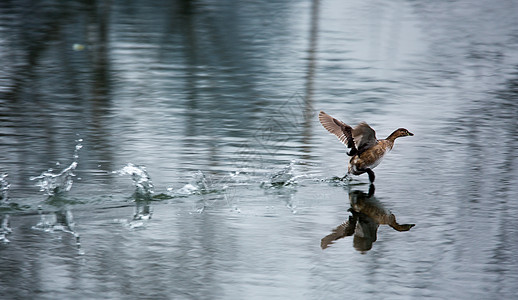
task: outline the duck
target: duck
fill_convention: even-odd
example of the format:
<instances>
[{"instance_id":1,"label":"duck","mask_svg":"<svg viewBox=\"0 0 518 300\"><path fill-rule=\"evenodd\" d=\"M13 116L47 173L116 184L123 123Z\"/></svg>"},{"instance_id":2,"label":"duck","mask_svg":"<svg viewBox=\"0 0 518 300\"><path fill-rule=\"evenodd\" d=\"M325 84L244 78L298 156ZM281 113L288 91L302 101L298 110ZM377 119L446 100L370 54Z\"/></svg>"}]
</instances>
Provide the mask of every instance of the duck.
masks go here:
<instances>
[{"instance_id":1,"label":"duck","mask_svg":"<svg viewBox=\"0 0 518 300\"><path fill-rule=\"evenodd\" d=\"M370 185L368 194L362 191L356 190L349 192L349 197L350 207L348 210L350 213L348 220L338 226L328 235L321 239L321 248L325 249L338 240L345 237L353 236L353 247L362 253L369 251L372 247L377 238L378 229L380 225L387 225L400 232L408 231L416 225L414 224L401 224L397 222L396 217L390 210L385 207L383 203L374 196L374 185Z\"/></svg>"},{"instance_id":2,"label":"duck","mask_svg":"<svg viewBox=\"0 0 518 300\"><path fill-rule=\"evenodd\" d=\"M371 184L375 181L375 175L372 169L379 165L386 154L393 148L395 140L400 137L413 136L414 134L404 128L398 128L385 139L376 139L376 132L366 122L362 122L353 128L341 121L329 115L321 110L318 116L320 122L325 129L336 136L350 151L346 153L351 157L348 166L348 172L340 179L343 180L350 174L359 175L367 173Z\"/></svg>"}]
</instances>

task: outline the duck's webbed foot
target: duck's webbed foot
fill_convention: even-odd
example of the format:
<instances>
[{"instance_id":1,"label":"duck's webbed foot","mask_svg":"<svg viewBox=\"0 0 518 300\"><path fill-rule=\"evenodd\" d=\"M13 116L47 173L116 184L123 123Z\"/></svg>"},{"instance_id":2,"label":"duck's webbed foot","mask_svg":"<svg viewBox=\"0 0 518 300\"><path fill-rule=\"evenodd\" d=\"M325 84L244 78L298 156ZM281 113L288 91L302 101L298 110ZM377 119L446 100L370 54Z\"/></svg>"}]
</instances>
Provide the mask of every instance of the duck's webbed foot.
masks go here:
<instances>
[{"instance_id":1,"label":"duck's webbed foot","mask_svg":"<svg viewBox=\"0 0 518 300\"><path fill-rule=\"evenodd\" d=\"M340 181L349 180L349 173L346 173L341 179L340 177Z\"/></svg>"},{"instance_id":2,"label":"duck's webbed foot","mask_svg":"<svg viewBox=\"0 0 518 300\"><path fill-rule=\"evenodd\" d=\"M375 179L375 175L373 171L369 168L365 169L365 170L368 174L370 182L373 183Z\"/></svg>"}]
</instances>

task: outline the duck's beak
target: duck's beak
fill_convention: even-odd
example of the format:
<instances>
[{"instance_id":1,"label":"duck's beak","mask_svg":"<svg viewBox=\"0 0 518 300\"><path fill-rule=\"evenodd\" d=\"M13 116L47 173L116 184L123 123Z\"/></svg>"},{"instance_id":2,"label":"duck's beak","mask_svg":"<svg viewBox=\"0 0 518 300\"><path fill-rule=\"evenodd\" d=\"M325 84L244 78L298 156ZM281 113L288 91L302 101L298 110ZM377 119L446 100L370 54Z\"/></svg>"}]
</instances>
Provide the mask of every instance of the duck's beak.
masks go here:
<instances>
[{"instance_id":1,"label":"duck's beak","mask_svg":"<svg viewBox=\"0 0 518 300\"><path fill-rule=\"evenodd\" d=\"M408 136L413 136L414 134L410 132L408 132Z\"/></svg>"}]
</instances>

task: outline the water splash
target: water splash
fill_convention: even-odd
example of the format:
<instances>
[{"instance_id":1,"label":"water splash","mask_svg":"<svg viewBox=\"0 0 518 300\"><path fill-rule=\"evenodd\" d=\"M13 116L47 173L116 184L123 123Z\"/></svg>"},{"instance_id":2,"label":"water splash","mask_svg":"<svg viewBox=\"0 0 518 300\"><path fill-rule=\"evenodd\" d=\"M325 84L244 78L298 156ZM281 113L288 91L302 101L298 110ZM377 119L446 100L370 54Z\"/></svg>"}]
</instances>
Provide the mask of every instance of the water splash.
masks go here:
<instances>
[{"instance_id":1,"label":"water splash","mask_svg":"<svg viewBox=\"0 0 518 300\"><path fill-rule=\"evenodd\" d=\"M41 191L48 196L47 204L61 206L60 210L46 214L42 212L41 205L38 209L40 219L38 223L32 227L32 229L52 233L59 231L73 235L75 239L79 255L83 255L84 251L81 249L80 236L75 230L75 224L71 210L67 208L67 206L62 204L69 202L62 197L63 193L70 191L73 184L74 170L78 167L79 152L82 147L83 139L77 139L74 151L72 163L70 165L59 172L56 172L51 168L43 172L38 176L31 177L30 180L38 180L36 186L39 186ZM56 166L60 165L59 161Z\"/></svg>"},{"instance_id":2,"label":"water splash","mask_svg":"<svg viewBox=\"0 0 518 300\"><path fill-rule=\"evenodd\" d=\"M154 186L148 173L147 172L145 167L132 164L133 163L129 163L119 170L111 172L120 176L129 175L131 176L133 183L136 188L134 195L135 200L151 200L154 193Z\"/></svg>"},{"instance_id":3,"label":"water splash","mask_svg":"<svg viewBox=\"0 0 518 300\"><path fill-rule=\"evenodd\" d=\"M231 173L225 176L216 177L201 171L197 171L191 175L192 177L189 182L179 189L175 189L171 187L167 189L168 192L171 197L187 197L193 195L198 195L202 198L197 197L198 201L194 205L194 210L198 213L203 213L206 208L214 206L217 203L227 203L230 207L233 202L228 193L229 184L237 182L239 172Z\"/></svg>"},{"instance_id":4,"label":"water splash","mask_svg":"<svg viewBox=\"0 0 518 300\"><path fill-rule=\"evenodd\" d=\"M74 161L65 169L58 173L53 173L54 169L50 168L38 176L31 177L30 180L38 180L38 183L36 185L40 187L40 191L44 192L47 196L53 196L61 193L70 191L73 184L73 179L72 179L75 175L73 172L77 166L77 162Z\"/></svg>"},{"instance_id":5,"label":"water splash","mask_svg":"<svg viewBox=\"0 0 518 300\"><path fill-rule=\"evenodd\" d=\"M5 204L7 203L9 199L8 197L10 185L6 178L8 177L8 173L4 173L0 175L0 205Z\"/></svg>"},{"instance_id":6,"label":"water splash","mask_svg":"<svg viewBox=\"0 0 518 300\"><path fill-rule=\"evenodd\" d=\"M79 154L78 156L79 151L82 147L82 139L76 140L76 144L73 157L74 159L72 163L69 166L58 173L54 173L54 169L50 168L46 171L42 172L41 175L32 177L31 176L30 180L38 180L38 183L35 185L40 187L40 191L44 192L47 196L54 196L60 194L64 192L68 192L72 188L73 182L73 178L75 175L73 172L76 168L78 164Z\"/></svg>"},{"instance_id":7,"label":"water splash","mask_svg":"<svg viewBox=\"0 0 518 300\"><path fill-rule=\"evenodd\" d=\"M228 187L225 182L227 182L226 177L220 180L216 180L201 171L198 171L193 174L191 179L189 183L184 185L183 187L175 191L173 188L168 188L168 190L172 195L177 196L202 195L224 191Z\"/></svg>"},{"instance_id":8,"label":"water splash","mask_svg":"<svg viewBox=\"0 0 518 300\"><path fill-rule=\"evenodd\" d=\"M145 228L147 223L151 218L152 214L152 210L149 204L153 199L154 190L154 186L150 177L145 167L132 164L131 162L119 170L111 172L121 176L130 175L135 187L134 198L136 205L134 215L130 222L126 219L115 220L120 223L131 229L138 229Z\"/></svg>"},{"instance_id":9,"label":"water splash","mask_svg":"<svg viewBox=\"0 0 518 300\"><path fill-rule=\"evenodd\" d=\"M295 171L293 169L294 163L292 160L289 165L285 166L282 170L270 175L269 182L272 185L287 185L291 183L294 176L293 172Z\"/></svg>"},{"instance_id":10,"label":"water splash","mask_svg":"<svg viewBox=\"0 0 518 300\"><path fill-rule=\"evenodd\" d=\"M83 145L82 146L83 139L78 139L77 141L76 139L76 144L73 157L74 157L74 161L78 161L79 157L79 151L82 149Z\"/></svg>"},{"instance_id":11,"label":"water splash","mask_svg":"<svg viewBox=\"0 0 518 300\"><path fill-rule=\"evenodd\" d=\"M261 187L268 188L274 187L278 187L293 186L298 184L298 179L309 176L307 174L295 175L294 167L297 161L292 160L289 165L286 166L281 170L271 174L267 179L261 182Z\"/></svg>"}]
</instances>

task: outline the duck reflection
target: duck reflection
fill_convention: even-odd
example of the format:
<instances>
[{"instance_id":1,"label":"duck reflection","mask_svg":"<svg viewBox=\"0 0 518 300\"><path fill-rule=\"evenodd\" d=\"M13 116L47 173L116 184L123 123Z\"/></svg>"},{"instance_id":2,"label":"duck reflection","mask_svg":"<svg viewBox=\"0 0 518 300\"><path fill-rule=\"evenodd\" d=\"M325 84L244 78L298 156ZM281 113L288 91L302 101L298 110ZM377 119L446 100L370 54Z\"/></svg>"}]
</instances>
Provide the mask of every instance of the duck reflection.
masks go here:
<instances>
[{"instance_id":1,"label":"duck reflection","mask_svg":"<svg viewBox=\"0 0 518 300\"><path fill-rule=\"evenodd\" d=\"M332 233L321 239L321 248L325 249L336 240L353 235L353 247L360 252L365 252L370 250L373 244L377 239L377 231L380 224L388 225L398 231L408 231L416 224L401 224L397 223L395 215L389 210L378 200L374 197L375 187L371 183L368 194L362 191L356 190L349 192L350 207L348 211L351 213L347 221L341 224L332 231Z\"/></svg>"}]
</instances>

